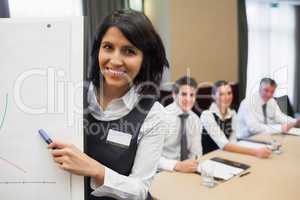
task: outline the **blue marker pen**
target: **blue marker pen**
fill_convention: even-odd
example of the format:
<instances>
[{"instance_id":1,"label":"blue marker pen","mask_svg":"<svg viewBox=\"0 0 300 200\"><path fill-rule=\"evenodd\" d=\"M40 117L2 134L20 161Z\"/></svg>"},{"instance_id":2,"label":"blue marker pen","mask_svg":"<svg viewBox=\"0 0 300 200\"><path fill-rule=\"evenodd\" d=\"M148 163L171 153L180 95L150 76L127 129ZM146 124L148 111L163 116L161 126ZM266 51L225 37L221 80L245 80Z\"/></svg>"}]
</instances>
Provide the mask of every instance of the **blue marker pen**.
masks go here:
<instances>
[{"instance_id":1,"label":"blue marker pen","mask_svg":"<svg viewBox=\"0 0 300 200\"><path fill-rule=\"evenodd\" d=\"M47 131L42 130L44 129L39 129L38 132L39 134L42 138L48 145L52 143L53 142L49 136L46 132ZM55 149L54 147L53 149Z\"/></svg>"}]
</instances>

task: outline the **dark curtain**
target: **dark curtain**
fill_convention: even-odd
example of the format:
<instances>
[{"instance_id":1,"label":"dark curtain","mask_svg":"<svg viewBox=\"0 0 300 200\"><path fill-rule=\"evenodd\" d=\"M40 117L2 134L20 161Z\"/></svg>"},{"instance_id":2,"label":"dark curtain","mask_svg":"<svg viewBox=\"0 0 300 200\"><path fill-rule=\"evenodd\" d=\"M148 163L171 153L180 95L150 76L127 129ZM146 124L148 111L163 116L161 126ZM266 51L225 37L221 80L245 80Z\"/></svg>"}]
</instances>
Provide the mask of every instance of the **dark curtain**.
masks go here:
<instances>
[{"instance_id":1,"label":"dark curtain","mask_svg":"<svg viewBox=\"0 0 300 200\"><path fill-rule=\"evenodd\" d=\"M89 73L90 59L90 55L92 43L94 35L96 28L101 22L104 17L108 14L114 10L128 8L129 6L129 0L83 0L83 11L85 18L85 53L84 51L85 56L84 63L85 61L84 74L86 79Z\"/></svg>"},{"instance_id":2,"label":"dark curtain","mask_svg":"<svg viewBox=\"0 0 300 200\"><path fill-rule=\"evenodd\" d=\"M300 87L299 89L300 83L300 6L295 6L296 16L296 43L295 41L296 45L296 63L295 68L296 66L295 73L295 77L294 98L294 109L296 112L300 112Z\"/></svg>"},{"instance_id":3,"label":"dark curtain","mask_svg":"<svg viewBox=\"0 0 300 200\"><path fill-rule=\"evenodd\" d=\"M247 71L248 51L248 28L246 10L246 0L237 0L238 14L238 69L239 89L239 103L243 98L244 100L246 92L247 76Z\"/></svg>"},{"instance_id":4,"label":"dark curtain","mask_svg":"<svg viewBox=\"0 0 300 200\"><path fill-rule=\"evenodd\" d=\"M9 18L10 16L9 9L8 0L0 0L0 18Z\"/></svg>"}]
</instances>

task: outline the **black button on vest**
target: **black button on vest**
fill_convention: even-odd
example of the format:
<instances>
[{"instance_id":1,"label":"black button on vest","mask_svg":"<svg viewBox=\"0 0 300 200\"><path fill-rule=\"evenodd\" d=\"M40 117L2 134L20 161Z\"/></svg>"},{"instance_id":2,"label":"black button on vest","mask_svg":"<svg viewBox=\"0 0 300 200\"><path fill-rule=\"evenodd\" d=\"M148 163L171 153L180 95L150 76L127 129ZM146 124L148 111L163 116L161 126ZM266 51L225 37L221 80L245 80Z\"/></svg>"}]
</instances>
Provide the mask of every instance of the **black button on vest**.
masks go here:
<instances>
[{"instance_id":1,"label":"black button on vest","mask_svg":"<svg viewBox=\"0 0 300 200\"><path fill-rule=\"evenodd\" d=\"M215 150L219 149L218 145L217 145L209 135L206 129L204 127L203 129L201 141L202 143L203 155ZM215 120L219 126L220 128L224 133L227 139L229 139L233 130L232 129L232 118L226 119L224 121L219 118L215 113L213 113ZM214 134L216 133L212 133L210 134Z\"/></svg>"},{"instance_id":2,"label":"black button on vest","mask_svg":"<svg viewBox=\"0 0 300 200\"><path fill-rule=\"evenodd\" d=\"M128 176L131 172L133 166L138 144L137 142L140 129L149 111L152 107L155 101L153 98L142 98L138 103L134 109L132 110L125 116L120 119L111 121L100 121L96 119L90 114L85 115L86 124L84 124L85 142L85 152L91 157L107 167L123 175ZM110 129L121 132L129 134L132 136L129 146L124 146L113 143L107 142L108 133ZM85 194L86 200L114 200L114 198L108 197L96 197L91 194L92 190L90 186L90 178L85 178ZM149 194L147 199L151 199Z\"/></svg>"}]
</instances>

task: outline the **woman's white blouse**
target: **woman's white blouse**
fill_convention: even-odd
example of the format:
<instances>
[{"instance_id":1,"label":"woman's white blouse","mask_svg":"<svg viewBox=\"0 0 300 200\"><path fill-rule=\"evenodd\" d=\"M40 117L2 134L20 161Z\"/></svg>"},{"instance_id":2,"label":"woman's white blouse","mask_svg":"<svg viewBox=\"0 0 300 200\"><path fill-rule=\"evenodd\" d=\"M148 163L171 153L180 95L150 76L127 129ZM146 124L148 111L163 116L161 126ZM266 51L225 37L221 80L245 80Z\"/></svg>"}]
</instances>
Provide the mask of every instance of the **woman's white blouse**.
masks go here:
<instances>
[{"instance_id":1,"label":"woman's white blouse","mask_svg":"<svg viewBox=\"0 0 300 200\"><path fill-rule=\"evenodd\" d=\"M150 184L157 170L158 163L161 155L165 135L168 131L168 122L162 118L165 114L165 109L159 102L155 102L148 114L140 130L138 138L138 147L133 167L130 176L124 176L106 167L105 168L104 184L99 187L95 187L95 180L91 178L91 187L93 190L92 195L100 197L103 196L109 196L118 199L142 200L146 198ZM105 111L104 111L98 103L95 94L97 93L93 84L91 83L88 90L88 108L93 116L98 120L109 121L122 118L130 112L135 107L140 97L133 86L123 97L114 100L110 103Z\"/></svg>"},{"instance_id":2,"label":"woman's white blouse","mask_svg":"<svg viewBox=\"0 0 300 200\"><path fill-rule=\"evenodd\" d=\"M221 114L218 107L217 107L216 103L212 103L209 109L202 112L200 119L201 122L203 126L207 131L207 132L212 139L218 146L221 149L223 149L225 145L229 143L230 142L236 142L236 126L237 120L235 111L228 108L227 113L223 120L232 118L232 131L231 135L229 139L226 138L225 134L216 121L213 114L215 113L220 119L222 119Z\"/></svg>"}]
</instances>

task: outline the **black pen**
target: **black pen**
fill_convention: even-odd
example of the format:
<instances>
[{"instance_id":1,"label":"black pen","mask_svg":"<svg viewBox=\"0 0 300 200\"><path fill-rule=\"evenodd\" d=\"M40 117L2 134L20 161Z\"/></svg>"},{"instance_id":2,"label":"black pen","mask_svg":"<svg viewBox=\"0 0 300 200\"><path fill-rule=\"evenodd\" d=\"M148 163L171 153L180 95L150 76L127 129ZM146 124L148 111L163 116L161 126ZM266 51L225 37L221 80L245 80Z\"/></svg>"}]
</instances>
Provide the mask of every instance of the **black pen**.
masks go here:
<instances>
[{"instance_id":1,"label":"black pen","mask_svg":"<svg viewBox=\"0 0 300 200\"><path fill-rule=\"evenodd\" d=\"M238 177L242 177L246 175L250 174L250 171L247 172L242 174Z\"/></svg>"}]
</instances>

